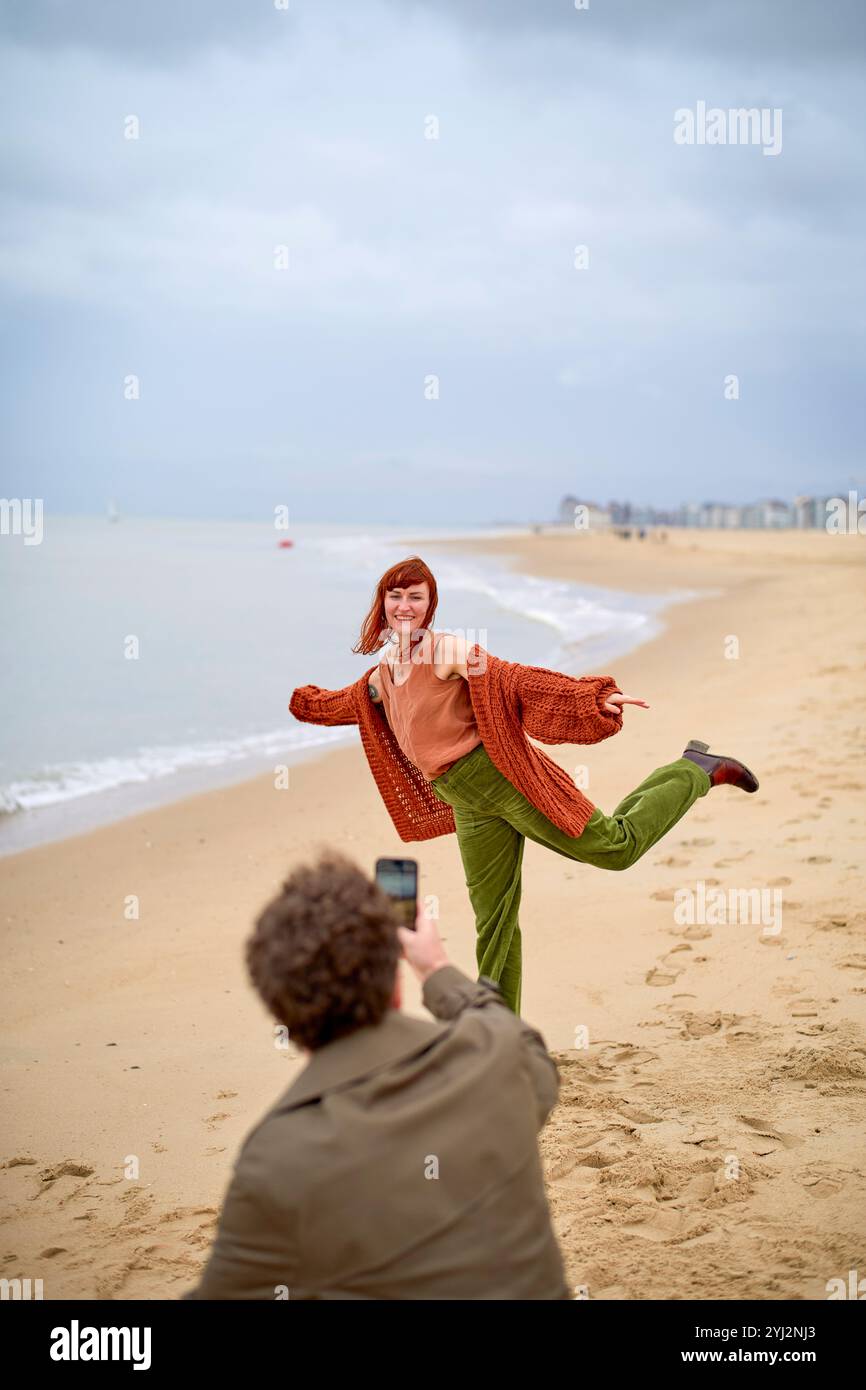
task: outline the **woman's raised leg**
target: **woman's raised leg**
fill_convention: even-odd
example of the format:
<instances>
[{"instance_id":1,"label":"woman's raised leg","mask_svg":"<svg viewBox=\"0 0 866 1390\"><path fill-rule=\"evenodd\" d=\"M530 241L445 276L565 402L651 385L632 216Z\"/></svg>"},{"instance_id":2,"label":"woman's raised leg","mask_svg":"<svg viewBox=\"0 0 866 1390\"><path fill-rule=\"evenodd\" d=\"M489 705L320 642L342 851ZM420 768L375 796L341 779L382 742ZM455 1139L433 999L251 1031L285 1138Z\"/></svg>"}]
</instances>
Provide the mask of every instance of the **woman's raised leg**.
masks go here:
<instances>
[{"instance_id":1,"label":"woman's raised leg","mask_svg":"<svg viewBox=\"0 0 866 1390\"><path fill-rule=\"evenodd\" d=\"M483 782L487 804L521 834L569 858L611 870L622 870L631 866L682 818L698 798L708 792L712 784L707 773L688 759L681 758L656 769L619 803L610 816L597 807L581 835L572 837L561 830L531 804L496 768L488 769Z\"/></svg>"}]
</instances>

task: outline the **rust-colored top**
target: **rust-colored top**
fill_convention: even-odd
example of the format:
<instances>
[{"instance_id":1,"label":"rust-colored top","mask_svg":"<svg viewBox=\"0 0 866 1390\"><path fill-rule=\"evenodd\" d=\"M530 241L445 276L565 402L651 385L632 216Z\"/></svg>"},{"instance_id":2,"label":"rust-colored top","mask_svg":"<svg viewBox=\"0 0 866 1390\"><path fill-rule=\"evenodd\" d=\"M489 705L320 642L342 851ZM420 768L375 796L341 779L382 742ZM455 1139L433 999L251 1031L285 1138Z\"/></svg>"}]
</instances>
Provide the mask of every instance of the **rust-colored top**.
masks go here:
<instances>
[{"instance_id":1,"label":"rust-colored top","mask_svg":"<svg viewBox=\"0 0 866 1390\"><path fill-rule=\"evenodd\" d=\"M404 753L430 781L443 773L459 759L482 743L466 679L460 676L443 679L435 674L433 634L426 631L410 659L408 676L399 682L395 681L391 663L385 660L380 661L382 702L392 731Z\"/></svg>"},{"instance_id":2,"label":"rust-colored top","mask_svg":"<svg viewBox=\"0 0 866 1390\"><path fill-rule=\"evenodd\" d=\"M561 830L574 837L580 834L596 808L565 770L528 740L534 739L547 744L596 744L622 729L623 711L610 712L603 708L608 696L619 689L612 675L573 677L552 670L502 660L476 643L467 653L468 689L482 742L496 768ZM298 720L321 725L357 725L366 759L399 836L404 841L420 841L455 832L454 808L437 798L429 782L399 746L381 706L370 699L369 682L378 668L374 666L348 685L335 691L308 684L293 691L288 709Z\"/></svg>"}]
</instances>

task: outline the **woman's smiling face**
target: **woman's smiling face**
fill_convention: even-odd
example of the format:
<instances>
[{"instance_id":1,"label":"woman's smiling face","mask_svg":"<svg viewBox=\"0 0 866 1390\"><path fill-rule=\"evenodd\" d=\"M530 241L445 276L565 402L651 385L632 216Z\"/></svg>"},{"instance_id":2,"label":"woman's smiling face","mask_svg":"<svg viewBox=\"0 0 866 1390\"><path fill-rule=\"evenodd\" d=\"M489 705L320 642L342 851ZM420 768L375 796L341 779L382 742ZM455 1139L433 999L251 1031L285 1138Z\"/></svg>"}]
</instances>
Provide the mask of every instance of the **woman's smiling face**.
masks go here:
<instances>
[{"instance_id":1,"label":"woman's smiling face","mask_svg":"<svg viewBox=\"0 0 866 1390\"><path fill-rule=\"evenodd\" d=\"M419 583L405 587L399 587L388 590L384 597L385 616L389 627L401 636L406 636L423 625L429 605L429 583L425 580Z\"/></svg>"}]
</instances>

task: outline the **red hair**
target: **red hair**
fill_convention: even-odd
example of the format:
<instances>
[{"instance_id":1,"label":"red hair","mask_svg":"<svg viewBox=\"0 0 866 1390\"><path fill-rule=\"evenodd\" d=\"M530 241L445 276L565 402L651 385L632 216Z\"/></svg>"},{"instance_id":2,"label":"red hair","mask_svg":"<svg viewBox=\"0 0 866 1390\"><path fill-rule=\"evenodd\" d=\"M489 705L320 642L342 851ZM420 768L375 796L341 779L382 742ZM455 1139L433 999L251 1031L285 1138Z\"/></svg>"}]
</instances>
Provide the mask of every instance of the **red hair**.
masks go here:
<instances>
[{"instance_id":1,"label":"red hair","mask_svg":"<svg viewBox=\"0 0 866 1390\"><path fill-rule=\"evenodd\" d=\"M429 587L429 605L421 628L428 628L432 623L438 603L438 593L436 581L431 571L419 556L412 556L393 566L384 573L378 582L370 609L362 625L359 641L352 649L355 653L370 654L380 649L387 640L383 633L389 630L384 608L385 593L394 588L405 588L426 581Z\"/></svg>"}]
</instances>

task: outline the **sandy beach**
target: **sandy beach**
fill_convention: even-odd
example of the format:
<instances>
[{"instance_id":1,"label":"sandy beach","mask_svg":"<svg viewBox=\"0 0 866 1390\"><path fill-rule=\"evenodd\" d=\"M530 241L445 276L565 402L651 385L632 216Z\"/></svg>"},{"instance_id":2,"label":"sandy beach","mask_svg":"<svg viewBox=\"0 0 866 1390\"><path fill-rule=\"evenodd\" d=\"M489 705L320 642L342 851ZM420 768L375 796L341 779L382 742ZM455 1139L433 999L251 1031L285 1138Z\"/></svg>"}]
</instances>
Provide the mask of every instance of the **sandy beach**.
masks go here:
<instances>
[{"instance_id":1,"label":"sandy beach","mask_svg":"<svg viewBox=\"0 0 866 1390\"><path fill-rule=\"evenodd\" d=\"M561 1069L561 1100L541 1136L549 1199L570 1283L595 1299L824 1299L828 1280L866 1272L866 1180L862 1166L866 1073L866 620L863 613L866 537L802 533L667 531L667 541L568 533L474 543L530 573L653 593L690 588L719 592L665 610L663 633L602 670L651 708L626 707L623 732L595 747L545 747L563 767L589 766L588 796L607 812L654 767L678 757L692 736L748 763L762 783L754 797L725 786L713 790L631 871L615 875L574 863L527 842L521 917L524 957L523 1016L542 1031ZM295 864L334 844L371 870L377 855L410 854L420 862L422 892L439 895L442 933L454 962L475 977L474 932L455 835L412 845L398 840L358 744L292 767L287 790L267 775L0 860L4 962L0 1266L5 1277L42 1278L45 1298L175 1298L193 1283L207 1251L232 1163L245 1134L303 1064L274 1045L272 1026L246 980L241 950L253 918ZM759 922L678 923L674 894L701 881L707 890L780 890L781 931L769 934ZM403 964L406 1008L421 1014L418 986ZM447 543L416 545L432 567Z\"/></svg>"}]
</instances>

